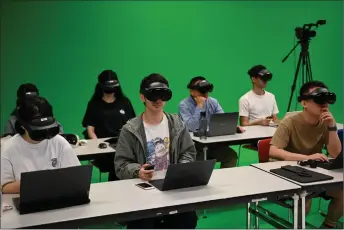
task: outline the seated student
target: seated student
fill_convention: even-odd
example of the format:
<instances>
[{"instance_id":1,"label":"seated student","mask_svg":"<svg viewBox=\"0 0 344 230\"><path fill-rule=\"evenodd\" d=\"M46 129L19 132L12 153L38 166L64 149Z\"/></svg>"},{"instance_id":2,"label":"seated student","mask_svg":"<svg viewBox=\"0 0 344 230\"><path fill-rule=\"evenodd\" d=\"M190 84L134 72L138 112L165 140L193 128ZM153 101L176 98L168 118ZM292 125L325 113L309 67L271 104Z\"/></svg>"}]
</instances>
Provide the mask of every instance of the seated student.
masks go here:
<instances>
[{"instance_id":1,"label":"seated student","mask_svg":"<svg viewBox=\"0 0 344 230\"><path fill-rule=\"evenodd\" d=\"M212 87L208 81L203 77L199 76L191 79L190 83L188 85L190 96L181 101L179 105L179 113L182 119L185 123L189 131L195 132L199 129L200 121L200 114L202 111L206 112L206 116L209 123L211 114L224 113L224 112L218 101L214 98L209 96L209 92L212 92ZM207 157L211 159L215 159L221 162L221 168L227 168L236 166L237 158L237 153L231 148L229 148L227 144L219 143L208 145ZM202 145L196 144L196 148L198 153L197 158L203 161L203 150ZM199 85L200 83L205 85L200 89Z\"/></svg>"},{"instance_id":2,"label":"seated student","mask_svg":"<svg viewBox=\"0 0 344 230\"><path fill-rule=\"evenodd\" d=\"M17 97L16 106L17 108L20 102L21 101L27 97L35 96L39 95L39 91L35 85L30 83L26 83L19 86L19 87L17 90ZM5 128L4 136L9 135L14 135L17 133L15 128L15 124L17 119L16 114L16 107L12 112L9 120L8 120L6 125ZM63 131L63 128L61 124L59 122L58 124L60 128L60 132L62 135Z\"/></svg>"},{"instance_id":3,"label":"seated student","mask_svg":"<svg viewBox=\"0 0 344 230\"><path fill-rule=\"evenodd\" d=\"M88 104L87 109L82 122L83 127L87 129L84 135L86 139L92 139L112 137L118 137L122 126L130 119L136 116L134 109L129 99L123 93L116 73L111 70L104 70L98 77L98 82L96 85L94 94ZM104 155L102 156L98 156L95 160L95 165L104 170L109 172L109 181L117 180L113 168L113 156L109 155Z\"/></svg>"},{"instance_id":4,"label":"seated student","mask_svg":"<svg viewBox=\"0 0 344 230\"><path fill-rule=\"evenodd\" d=\"M278 123L277 113L279 112L275 97L273 94L265 90L267 84L272 78L272 74L267 70L265 66L261 65L256 65L251 68L248 73L252 82L253 88L239 99L239 106L240 124L243 126L259 125L268 126L271 120L276 123Z\"/></svg>"},{"instance_id":5,"label":"seated student","mask_svg":"<svg viewBox=\"0 0 344 230\"><path fill-rule=\"evenodd\" d=\"M62 136L58 135L59 127L53 116L53 109L46 99L38 96L21 100L17 110L17 117L16 128L17 134L10 138L2 148L1 157L1 167L2 173L1 184L3 193L20 193L20 183L21 173L25 172L60 168L81 165L74 151L71 146ZM49 127L49 131L45 130L39 131L34 127L40 127L45 126Z\"/></svg>"},{"instance_id":6,"label":"seated student","mask_svg":"<svg viewBox=\"0 0 344 230\"><path fill-rule=\"evenodd\" d=\"M334 158L338 156L341 151L342 147L337 133L336 122L329 110L329 104L336 102L329 94L327 86L323 83L319 81L312 81L306 83L301 87L299 100L303 108L303 111L293 116L283 119L277 129L272 139L269 153L271 158L279 160L294 161L298 161L311 159L316 160L327 161L327 157L322 152L323 147L326 146L329 155ZM343 189L334 190L326 191L326 197L330 197L331 201L328 208L328 214L321 228L333 228L343 214ZM306 212L309 211L311 204L311 198L306 203Z\"/></svg>"},{"instance_id":7,"label":"seated student","mask_svg":"<svg viewBox=\"0 0 344 230\"><path fill-rule=\"evenodd\" d=\"M121 179L141 178L143 180L148 181L152 178L154 171L166 170L169 164L186 163L191 162L195 160L196 152L193 142L187 129L181 120L178 115L170 114L163 111L165 103L171 98L172 94L169 88L168 82L162 75L153 73L142 80L140 87L140 98L145 105L145 110L143 114L129 121L123 128L121 132L116 150L115 161L115 165L116 175ZM195 212L189 212L132 221L128 223L127 228L141 229L142 228L168 228L172 229L177 228L194 229L197 224L197 216ZM155 165L155 170L145 170L144 168L149 165Z\"/></svg>"}]
</instances>

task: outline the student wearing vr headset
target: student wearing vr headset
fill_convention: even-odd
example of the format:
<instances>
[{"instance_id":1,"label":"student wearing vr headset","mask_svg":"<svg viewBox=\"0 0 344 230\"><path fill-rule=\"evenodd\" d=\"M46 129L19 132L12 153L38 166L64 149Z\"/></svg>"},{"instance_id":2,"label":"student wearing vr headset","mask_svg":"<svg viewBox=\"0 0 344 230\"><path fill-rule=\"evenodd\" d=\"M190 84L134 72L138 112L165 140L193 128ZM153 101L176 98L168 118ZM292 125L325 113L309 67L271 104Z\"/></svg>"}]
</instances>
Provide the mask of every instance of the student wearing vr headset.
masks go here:
<instances>
[{"instance_id":1,"label":"student wearing vr headset","mask_svg":"<svg viewBox=\"0 0 344 230\"><path fill-rule=\"evenodd\" d=\"M327 151L331 157L335 158L340 154L342 147L337 132L336 122L329 110L329 104L334 104L336 100L336 95L330 92L325 84L319 81L313 81L305 83L301 88L300 91L299 101L303 107L303 111L295 115L286 118L281 121L272 139L269 155L273 159L291 161L314 160L327 161L328 159L322 152L323 147L326 146ZM337 222L343 215L343 189L326 191L324 199L331 199L328 209L328 214L321 228L334 228ZM311 199L307 199L306 212L310 211L311 203Z\"/></svg>"},{"instance_id":2,"label":"student wearing vr headset","mask_svg":"<svg viewBox=\"0 0 344 230\"><path fill-rule=\"evenodd\" d=\"M239 106L240 124L243 126L259 125L268 126L271 121L277 123L278 121L277 115L279 112L275 97L272 93L266 91L265 89L268 83L272 79L272 75L270 72L265 66L261 65L256 65L251 68L248 72L253 85L253 88L239 99Z\"/></svg>"},{"instance_id":3,"label":"student wearing vr headset","mask_svg":"<svg viewBox=\"0 0 344 230\"><path fill-rule=\"evenodd\" d=\"M86 112L83 119L82 124L86 129L83 134L86 139L92 139L112 137L118 137L122 126L130 119L136 116L135 112L130 100L124 95L116 73L111 70L104 70L98 77L98 82L96 85L94 94L88 104ZM102 156L98 156L95 160L94 164L101 169L109 172L109 176L108 180L112 181L117 179L115 175L113 161L113 157L110 155L106 155Z\"/></svg>"},{"instance_id":4,"label":"student wearing vr headset","mask_svg":"<svg viewBox=\"0 0 344 230\"><path fill-rule=\"evenodd\" d=\"M224 113L224 112L218 101L214 97L209 97L209 93L213 91L214 86L202 76L199 76L192 78L187 87L190 92L190 96L181 101L179 105L179 113L182 119L185 123L189 131L195 132L199 129L200 121L200 116L201 112L205 112L209 124L211 114ZM236 166L237 158L237 153L233 149L228 147L228 145L220 143L216 143L208 146L207 156L211 159L215 159L221 163L221 168L227 168ZM202 145L196 144L196 148L198 153L203 153ZM197 158L203 160L202 154L197 154Z\"/></svg>"},{"instance_id":5,"label":"student wearing vr headset","mask_svg":"<svg viewBox=\"0 0 344 230\"><path fill-rule=\"evenodd\" d=\"M172 96L172 92L169 88L168 82L164 77L159 74L153 73L143 79L140 86L140 99L145 105L145 110L142 115L130 120L127 124L123 126L116 149L115 162L115 167L116 175L121 179L125 179L140 178L145 181L149 181L152 178L155 171L167 170L168 165L172 164L193 162L195 160L196 152L192 139L185 125L178 115L167 113L163 111L166 102L170 100ZM195 212L189 212L132 221L128 223L127 228L138 229L144 228L193 229L197 226L197 216ZM154 170L147 169L148 166L154 166Z\"/></svg>"},{"instance_id":6,"label":"student wearing vr headset","mask_svg":"<svg viewBox=\"0 0 344 230\"><path fill-rule=\"evenodd\" d=\"M53 115L53 109L46 99L38 96L30 97L20 101L16 111L16 115L18 119L16 123L17 134L10 138L2 148L1 157L2 176L1 180L2 190L3 193L20 193L20 183L21 173L25 172L41 170L62 168L81 165L73 149L66 139L59 135L60 128Z\"/></svg>"},{"instance_id":7,"label":"student wearing vr headset","mask_svg":"<svg viewBox=\"0 0 344 230\"><path fill-rule=\"evenodd\" d=\"M26 98L29 97L37 96L39 95L39 91L35 84L27 83L19 86L19 88L17 90L17 96L16 107L12 112L10 118L7 122L6 126L5 127L5 131L3 136L11 135L12 136L16 134L17 134L17 132L15 126L17 119L16 114L17 106L18 108L20 102ZM64 133L63 132L63 128L61 124L59 122L58 124L60 128L60 134Z\"/></svg>"}]
</instances>

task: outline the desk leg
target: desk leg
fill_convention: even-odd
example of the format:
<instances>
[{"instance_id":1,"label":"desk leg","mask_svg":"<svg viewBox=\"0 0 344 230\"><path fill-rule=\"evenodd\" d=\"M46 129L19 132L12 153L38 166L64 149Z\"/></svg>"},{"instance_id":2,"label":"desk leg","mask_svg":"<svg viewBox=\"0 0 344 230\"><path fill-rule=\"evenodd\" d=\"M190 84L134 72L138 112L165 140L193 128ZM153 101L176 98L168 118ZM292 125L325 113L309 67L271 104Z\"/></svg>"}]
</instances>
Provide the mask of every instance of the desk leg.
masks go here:
<instances>
[{"instance_id":1,"label":"desk leg","mask_svg":"<svg viewBox=\"0 0 344 230\"><path fill-rule=\"evenodd\" d=\"M293 225L294 229L298 229L298 213L299 201L298 203L299 199L299 196L297 194L293 194L295 195L291 198L293 198L293 203L294 213L293 211L294 216L293 221Z\"/></svg>"},{"instance_id":2,"label":"desk leg","mask_svg":"<svg viewBox=\"0 0 344 230\"><path fill-rule=\"evenodd\" d=\"M301 197L301 202L300 209L302 209L297 211L301 212L301 216L299 213L298 226L302 228L300 229L305 229L306 227L306 215L305 211L306 199L307 192L306 191L302 191L299 195L300 199Z\"/></svg>"},{"instance_id":3,"label":"desk leg","mask_svg":"<svg viewBox=\"0 0 344 230\"><path fill-rule=\"evenodd\" d=\"M255 229L259 229L259 218L256 214L255 219ZM255 209L257 213L258 211L258 207L259 203L257 200L255 203Z\"/></svg>"},{"instance_id":4,"label":"desk leg","mask_svg":"<svg viewBox=\"0 0 344 230\"><path fill-rule=\"evenodd\" d=\"M250 211L250 207L251 203L247 203L247 217L246 215L247 221L247 229L250 229L251 225L251 217L250 219L251 216Z\"/></svg>"},{"instance_id":5,"label":"desk leg","mask_svg":"<svg viewBox=\"0 0 344 230\"><path fill-rule=\"evenodd\" d=\"M203 149L204 157L205 162L207 159L207 152L208 148L206 145Z\"/></svg>"}]
</instances>

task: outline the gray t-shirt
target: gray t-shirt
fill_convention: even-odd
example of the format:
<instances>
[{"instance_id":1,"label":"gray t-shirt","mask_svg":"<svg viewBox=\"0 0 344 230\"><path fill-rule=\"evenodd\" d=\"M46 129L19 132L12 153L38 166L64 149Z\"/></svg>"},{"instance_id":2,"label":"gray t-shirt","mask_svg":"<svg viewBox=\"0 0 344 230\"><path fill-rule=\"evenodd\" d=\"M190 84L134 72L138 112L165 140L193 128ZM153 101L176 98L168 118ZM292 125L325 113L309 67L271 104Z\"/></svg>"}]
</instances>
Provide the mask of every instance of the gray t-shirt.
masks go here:
<instances>
[{"instance_id":1,"label":"gray t-shirt","mask_svg":"<svg viewBox=\"0 0 344 230\"><path fill-rule=\"evenodd\" d=\"M1 187L9 182L20 181L21 173L25 172L61 168L81 165L74 150L71 146L62 136L58 135L49 140L45 140L37 144L32 144L25 141L18 133L16 135L7 140L3 146L1 146Z\"/></svg>"}]
</instances>

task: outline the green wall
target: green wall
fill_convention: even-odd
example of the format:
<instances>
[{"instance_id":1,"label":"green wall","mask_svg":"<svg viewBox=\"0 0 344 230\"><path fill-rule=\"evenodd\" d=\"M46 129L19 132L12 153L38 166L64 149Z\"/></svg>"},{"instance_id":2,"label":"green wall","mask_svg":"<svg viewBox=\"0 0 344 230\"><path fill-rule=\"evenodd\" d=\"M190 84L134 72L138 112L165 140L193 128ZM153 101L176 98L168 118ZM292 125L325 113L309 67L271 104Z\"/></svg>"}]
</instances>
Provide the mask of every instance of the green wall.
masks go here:
<instances>
[{"instance_id":1,"label":"green wall","mask_svg":"<svg viewBox=\"0 0 344 230\"><path fill-rule=\"evenodd\" d=\"M47 97L54 107L55 115L64 126L66 132L81 133L81 122L87 103L93 92L98 74L105 69L112 69L118 73L123 89L132 101L138 113L143 110L138 93L139 85L142 78L152 72L158 72L167 77L174 93L173 98L165 107L168 112L177 112L178 102L188 95L186 85L190 78L200 74L206 77L216 85L212 96L218 98L225 111L238 111L238 98L252 87L246 71L253 65L263 63L274 73L273 81L268 85L268 90L275 93L282 117L286 110L298 53L292 54L286 63L282 64L281 60L294 45L294 28L303 24L315 22L319 19L327 19L327 25L320 27L316 38L311 42L310 51L314 78L325 81L333 92L338 93L338 103L331 108L338 122L343 122L342 105L343 22L342 17L343 1L288 1L284 2L272 1L260 2L238 1L201 1L179 2L167 1L153 2L131 1L127 2L113 1L100 2L66 1L56 2L52 1L42 2L20 1L3 3L1 10L1 130L15 104L16 90L21 83L30 82L37 84L43 96Z\"/></svg>"}]
</instances>

